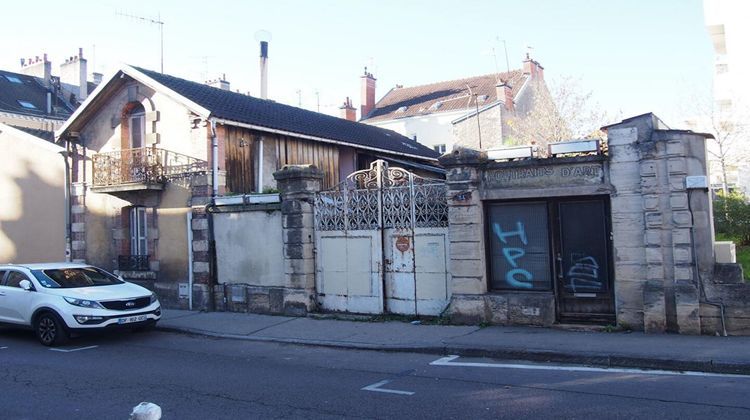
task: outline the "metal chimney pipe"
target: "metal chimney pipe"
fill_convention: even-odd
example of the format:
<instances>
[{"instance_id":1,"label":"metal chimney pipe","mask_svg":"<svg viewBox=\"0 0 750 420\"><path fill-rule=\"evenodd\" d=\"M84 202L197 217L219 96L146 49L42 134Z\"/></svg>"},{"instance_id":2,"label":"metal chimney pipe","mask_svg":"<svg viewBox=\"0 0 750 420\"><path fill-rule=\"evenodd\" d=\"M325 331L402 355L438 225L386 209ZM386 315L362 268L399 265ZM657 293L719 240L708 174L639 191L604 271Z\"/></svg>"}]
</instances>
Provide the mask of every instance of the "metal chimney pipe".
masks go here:
<instances>
[{"instance_id":1,"label":"metal chimney pipe","mask_svg":"<svg viewBox=\"0 0 750 420\"><path fill-rule=\"evenodd\" d=\"M268 41L260 41L260 95L262 99L267 99L267 80L268 58Z\"/></svg>"}]
</instances>

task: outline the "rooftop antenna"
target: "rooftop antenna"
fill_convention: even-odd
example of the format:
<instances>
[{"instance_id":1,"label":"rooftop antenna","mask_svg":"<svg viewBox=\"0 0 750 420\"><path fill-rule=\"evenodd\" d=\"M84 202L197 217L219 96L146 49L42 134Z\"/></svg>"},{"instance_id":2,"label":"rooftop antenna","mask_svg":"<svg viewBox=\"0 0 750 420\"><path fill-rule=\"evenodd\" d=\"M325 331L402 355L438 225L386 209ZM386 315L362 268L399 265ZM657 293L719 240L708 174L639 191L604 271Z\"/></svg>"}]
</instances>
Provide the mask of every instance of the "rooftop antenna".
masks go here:
<instances>
[{"instance_id":1,"label":"rooftop antenna","mask_svg":"<svg viewBox=\"0 0 750 420\"><path fill-rule=\"evenodd\" d=\"M526 44L526 58L529 59L530 59L532 54L533 46Z\"/></svg>"},{"instance_id":2,"label":"rooftop antenna","mask_svg":"<svg viewBox=\"0 0 750 420\"><path fill-rule=\"evenodd\" d=\"M295 91L298 97L298 107L301 108L302 108L302 90L300 89L298 89Z\"/></svg>"},{"instance_id":3,"label":"rooftop antenna","mask_svg":"<svg viewBox=\"0 0 750 420\"><path fill-rule=\"evenodd\" d=\"M317 111L319 114L320 110L320 94L318 90L316 89L315 93L317 100Z\"/></svg>"},{"instance_id":4,"label":"rooftop antenna","mask_svg":"<svg viewBox=\"0 0 750 420\"><path fill-rule=\"evenodd\" d=\"M160 38L160 56L161 72L163 75L164 71L163 66L164 62L164 58L163 53L164 52L163 33L164 22L160 18L160 13L158 14L156 19L137 15L130 14L116 11L116 15L120 16L127 17L145 22L159 26Z\"/></svg>"}]
</instances>

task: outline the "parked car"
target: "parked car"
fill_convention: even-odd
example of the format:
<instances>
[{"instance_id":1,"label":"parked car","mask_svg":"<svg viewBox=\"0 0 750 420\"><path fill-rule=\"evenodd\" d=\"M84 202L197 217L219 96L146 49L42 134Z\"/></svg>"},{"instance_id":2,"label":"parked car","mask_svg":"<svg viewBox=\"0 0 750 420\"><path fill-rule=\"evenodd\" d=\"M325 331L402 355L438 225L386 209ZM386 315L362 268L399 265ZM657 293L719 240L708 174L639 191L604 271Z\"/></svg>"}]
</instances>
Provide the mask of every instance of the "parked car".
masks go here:
<instances>
[{"instance_id":1,"label":"parked car","mask_svg":"<svg viewBox=\"0 0 750 420\"><path fill-rule=\"evenodd\" d=\"M160 304L155 294L140 286L130 283L104 270L90 265L69 263L47 263L43 264L0 264L0 323L33 329L42 344L48 346L59 345L65 342L72 334L121 327L133 329L153 327L161 317Z\"/></svg>"}]
</instances>

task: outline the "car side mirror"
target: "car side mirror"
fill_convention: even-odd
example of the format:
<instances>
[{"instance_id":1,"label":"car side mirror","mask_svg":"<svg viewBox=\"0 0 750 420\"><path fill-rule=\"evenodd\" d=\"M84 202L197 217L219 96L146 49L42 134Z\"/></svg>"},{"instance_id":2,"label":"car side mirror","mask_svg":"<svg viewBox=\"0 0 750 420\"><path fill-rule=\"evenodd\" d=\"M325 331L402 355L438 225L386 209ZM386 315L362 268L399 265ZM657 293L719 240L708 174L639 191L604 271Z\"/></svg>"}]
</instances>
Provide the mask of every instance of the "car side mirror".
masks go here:
<instances>
[{"instance_id":1,"label":"car side mirror","mask_svg":"<svg viewBox=\"0 0 750 420\"><path fill-rule=\"evenodd\" d=\"M25 279L19 282L19 286L23 289L27 291L31 291L32 289L32 285L30 281Z\"/></svg>"}]
</instances>

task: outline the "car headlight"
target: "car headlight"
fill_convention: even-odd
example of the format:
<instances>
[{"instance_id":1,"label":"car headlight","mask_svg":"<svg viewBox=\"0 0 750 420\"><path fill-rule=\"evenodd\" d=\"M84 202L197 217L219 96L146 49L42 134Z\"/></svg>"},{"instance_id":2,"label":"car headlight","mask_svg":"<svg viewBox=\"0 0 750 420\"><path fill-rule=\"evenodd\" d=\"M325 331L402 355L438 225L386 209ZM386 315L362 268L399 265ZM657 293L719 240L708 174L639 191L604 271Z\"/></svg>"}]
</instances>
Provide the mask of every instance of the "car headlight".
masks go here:
<instances>
[{"instance_id":1,"label":"car headlight","mask_svg":"<svg viewBox=\"0 0 750 420\"><path fill-rule=\"evenodd\" d=\"M152 304L159 301L155 293L153 292L152 291L150 298L150 304Z\"/></svg>"},{"instance_id":2,"label":"car headlight","mask_svg":"<svg viewBox=\"0 0 750 420\"><path fill-rule=\"evenodd\" d=\"M76 306L93 309L105 309L99 302L91 300L80 299L68 297L63 298L70 304Z\"/></svg>"}]
</instances>

